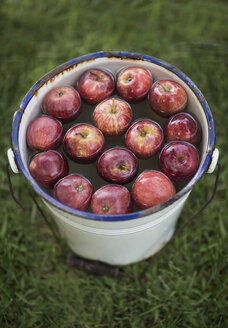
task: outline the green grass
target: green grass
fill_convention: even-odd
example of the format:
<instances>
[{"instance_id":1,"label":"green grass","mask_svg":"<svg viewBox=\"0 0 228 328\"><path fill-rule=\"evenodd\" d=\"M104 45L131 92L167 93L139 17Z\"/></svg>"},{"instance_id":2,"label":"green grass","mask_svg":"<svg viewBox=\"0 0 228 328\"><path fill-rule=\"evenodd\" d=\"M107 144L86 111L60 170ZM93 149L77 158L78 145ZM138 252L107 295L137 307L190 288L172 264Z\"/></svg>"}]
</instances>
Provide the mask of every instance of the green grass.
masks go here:
<instances>
[{"instance_id":1,"label":"green grass","mask_svg":"<svg viewBox=\"0 0 228 328\"><path fill-rule=\"evenodd\" d=\"M179 328L187 327L228 327L228 259L227 224L228 208L227 202L228 160L227 68L228 60L227 23L228 7L225 1L196 1L162 0L84 1L62 0L56 1L2 0L0 12L0 113L1 117L0 140L0 200L1 204L0 227L0 327L67 327L102 327L139 328L150 327ZM10 145L10 133L12 116L26 92L39 78L56 66L78 56L100 50L123 50L144 53L160 58L180 68L197 84L207 99L213 113L217 134L216 145L219 149L222 168L217 195L214 201L197 220L168 246L166 251L159 254L146 272L145 280L139 277L146 265L146 261L124 267L125 274L117 280L106 277L97 277L75 269L68 268L58 246L29 197L29 187L22 175L12 176L15 193L25 206L25 210L21 211L10 197L5 172L6 152ZM178 223L178 228L194 213L210 195L215 179L214 174L204 176L194 189Z\"/></svg>"}]
</instances>

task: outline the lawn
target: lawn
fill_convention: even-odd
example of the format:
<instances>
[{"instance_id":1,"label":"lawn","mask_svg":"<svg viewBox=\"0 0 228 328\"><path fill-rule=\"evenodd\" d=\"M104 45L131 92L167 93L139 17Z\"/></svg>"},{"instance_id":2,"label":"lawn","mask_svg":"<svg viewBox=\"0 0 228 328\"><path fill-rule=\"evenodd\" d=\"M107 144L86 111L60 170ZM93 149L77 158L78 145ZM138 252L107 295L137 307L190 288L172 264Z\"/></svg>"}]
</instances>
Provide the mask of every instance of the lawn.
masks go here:
<instances>
[{"instance_id":1,"label":"lawn","mask_svg":"<svg viewBox=\"0 0 228 328\"><path fill-rule=\"evenodd\" d=\"M162 327L166 328L213 327L228 328L228 244L227 240L228 222L228 194L227 190L228 172L228 137L227 87L228 83L228 31L227 27L228 7L226 1L199 0L185 1L153 0L82 1L64 0L54 1L2 0L0 12L0 116L2 125L0 131L0 202L1 206L0 225L0 328L52 327L77 328L99 327L126 328ZM216 129L216 146L220 151L221 172L216 198L201 215L157 256L148 268L143 279L141 275L147 265L146 261L124 267L124 274L117 279L89 274L66 266L66 260L39 212L29 197L30 188L22 174L12 176L15 195L25 205L22 211L11 199L5 171L7 149L9 148L12 116L27 91L40 77L58 65L78 56L100 50L123 50L152 55L175 65L184 72L195 82L207 99L213 115ZM210 197L215 180L215 173L203 177L195 187L178 222L178 229ZM64 250L70 252L65 243Z\"/></svg>"}]
</instances>

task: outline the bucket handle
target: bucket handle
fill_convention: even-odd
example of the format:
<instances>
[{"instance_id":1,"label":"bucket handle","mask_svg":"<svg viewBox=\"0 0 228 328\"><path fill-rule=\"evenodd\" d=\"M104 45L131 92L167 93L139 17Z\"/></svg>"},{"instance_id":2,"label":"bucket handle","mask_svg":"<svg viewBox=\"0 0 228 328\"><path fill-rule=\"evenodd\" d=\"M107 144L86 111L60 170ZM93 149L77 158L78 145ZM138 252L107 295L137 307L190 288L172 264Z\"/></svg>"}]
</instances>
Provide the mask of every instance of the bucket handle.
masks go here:
<instances>
[{"instance_id":1,"label":"bucket handle","mask_svg":"<svg viewBox=\"0 0 228 328\"><path fill-rule=\"evenodd\" d=\"M141 279L145 278L146 271L147 271L152 263L156 258L161 251L164 253L166 250L167 245L169 245L176 237L182 233L184 229L188 227L206 208L213 200L216 194L218 183L219 178L221 169L221 165L219 162L218 164L216 159L217 169L217 171L215 181L213 188L213 191L210 197L199 210L188 219L187 222L182 225L173 235L169 241L169 242L164 245L160 252L158 252L152 256L148 261L147 259L147 264L140 276ZM206 173L212 173L212 171L210 171ZM213 172L215 168L216 167L213 167Z\"/></svg>"},{"instance_id":2,"label":"bucket handle","mask_svg":"<svg viewBox=\"0 0 228 328\"><path fill-rule=\"evenodd\" d=\"M50 230L53 236L61 250L63 257L67 258L66 262L67 266L75 268L96 275L105 275L113 278L117 278L120 272L122 273L119 267L110 265L96 261L84 259L79 257L74 254L70 254L67 256L64 246L60 238L51 224L49 220L36 199L36 196L31 192L29 192L30 197L35 204L40 214L43 218L46 224ZM11 163L7 163L5 169L6 167L6 172L9 189L11 196L14 201L21 210L25 209L19 200L15 196L12 184L11 177L9 169L10 165L12 169Z\"/></svg>"},{"instance_id":3,"label":"bucket handle","mask_svg":"<svg viewBox=\"0 0 228 328\"><path fill-rule=\"evenodd\" d=\"M88 260L78 257L74 254L70 254L67 259L67 265L87 272L99 275L106 275L112 277L117 278L119 274L127 276L132 277L132 275L121 270L116 266L106 264L95 261ZM216 194L221 169L221 165L216 160L217 166L217 172L212 194L211 196L197 212L184 224L175 232L167 244L163 247L161 251L165 252L164 251L168 244L176 238L186 228L197 218L199 214L203 212L207 206L211 203L214 198ZM51 231L54 238L61 249L63 254L65 254L62 242L60 238L55 231L46 216L42 209L39 205L34 195L30 193L31 198L37 207L38 211L44 219L48 227ZM10 175L9 168L10 164L8 162L6 165L6 171L9 188L10 193L12 198L19 207L23 210L24 206L16 198L14 193ZM144 278L146 272L156 257L161 252L158 252L149 259L146 266L140 276L140 278Z\"/></svg>"},{"instance_id":4,"label":"bucket handle","mask_svg":"<svg viewBox=\"0 0 228 328\"><path fill-rule=\"evenodd\" d=\"M34 195L30 192L29 194L31 198L35 204L39 212L44 219L48 227L51 231L56 241L60 247L63 252L63 248L62 243L60 239L55 231L44 213L42 209L39 205ZM11 166L8 162L6 165L6 172L9 189L11 196L15 203L19 206L21 210L23 210L25 209L21 202L17 199L14 193L11 178L9 168L9 166Z\"/></svg>"}]
</instances>

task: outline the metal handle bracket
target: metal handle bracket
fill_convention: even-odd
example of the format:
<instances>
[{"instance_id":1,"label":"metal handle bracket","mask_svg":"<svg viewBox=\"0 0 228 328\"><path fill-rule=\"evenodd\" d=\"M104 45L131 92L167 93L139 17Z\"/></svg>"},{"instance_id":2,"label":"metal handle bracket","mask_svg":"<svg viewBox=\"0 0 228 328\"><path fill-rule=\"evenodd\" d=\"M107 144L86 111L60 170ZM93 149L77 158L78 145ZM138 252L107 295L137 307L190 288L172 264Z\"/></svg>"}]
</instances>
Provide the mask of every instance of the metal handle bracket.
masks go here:
<instances>
[{"instance_id":1,"label":"metal handle bracket","mask_svg":"<svg viewBox=\"0 0 228 328\"><path fill-rule=\"evenodd\" d=\"M11 168L14 173L16 174L20 173L20 172L17 165L15 160L15 156L13 151L12 148L9 148L7 152L8 160Z\"/></svg>"},{"instance_id":2,"label":"metal handle bracket","mask_svg":"<svg viewBox=\"0 0 228 328\"><path fill-rule=\"evenodd\" d=\"M217 164L219 157L219 151L216 147L213 151L212 156L211 162L206 173L210 173L209 174L213 173Z\"/></svg>"}]
</instances>

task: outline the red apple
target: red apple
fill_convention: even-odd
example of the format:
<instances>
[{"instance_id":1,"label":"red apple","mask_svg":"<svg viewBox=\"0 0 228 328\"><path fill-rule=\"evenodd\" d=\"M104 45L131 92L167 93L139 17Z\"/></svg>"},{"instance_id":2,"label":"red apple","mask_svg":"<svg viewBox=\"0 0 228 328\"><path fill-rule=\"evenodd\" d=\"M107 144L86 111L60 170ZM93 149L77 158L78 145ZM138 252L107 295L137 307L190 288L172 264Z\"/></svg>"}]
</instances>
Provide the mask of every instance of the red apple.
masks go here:
<instances>
[{"instance_id":1,"label":"red apple","mask_svg":"<svg viewBox=\"0 0 228 328\"><path fill-rule=\"evenodd\" d=\"M80 163L90 163L96 160L96 158L100 155L104 148L105 142L104 136L100 130L93 126L85 123L80 123L82 124L78 124L67 131L64 138L63 143L64 150L69 157L73 160Z\"/></svg>"},{"instance_id":2,"label":"red apple","mask_svg":"<svg viewBox=\"0 0 228 328\"><path fill-rule=\"evenodd\" d=\"M115 87L114 80L113 76L109 73L103 70L97 69L90 69L83 73L80 77L77 83L77 88L81 96L87 103L92 104L96 104L105 99L113 95Z\"/></svg>"},{"instance_id":3,"label":"red apple","mask_svg":"<svg viewBox=\"0 0 228 328\"><path fill-rule=\"evenodd\" d=\"M48 115L52 116L58 119L64 123L72 121L77 118L81 111L81 99L79 94L74 88L65 86L61 87L55 88L48 92L43 101L42 105L44 113Z\"/></svg>"},{"instance_id":4,"label":"red apple","mask_svg":"<svg viewBox=\"0 0 228 328\"><path fill-rule=\"evenodd\" d=\"M161 127L155 122L151 120L147 119L142 120L138 121L131 126L128 130L125 136L125 143L126 147L130 149L138 158L146 159L151 157L153 155L160 149L163 142L163 132Z\"/></svg>"},{"instance_id":5,"label":"red apple","mask_svg":"<svg viewBox=\"0 0 228 328\"><path fill-rule=\"evenodd\" d=\"M68 174L68 165L65 156L56 151L52 150L47 150L49 151L39 153L33 157L30 163L29 168L30 173L32 176L41 187L48 188L52 188L57 181L62 178Z\"/></svg>"},{"instance_id":6,"label":"red apple","mask_svg":"<svg viewBox=\"0 0 228 328\"><path fill-rule=\"evenodd\" d=\"M138 67L129 67L120 71L117 78L116 89L117 87L117 93L124 99L129 102L138 102L144 99L146 96L153 82L151 73L145 69Z\"/></svg>"},{"instance_id":7,"label":"red apple","mask_svg":"<svg viewBox=\"0 0 228 328\"><path fill-rule=\"evenodd\" d=\"M84 211L88 208L93 191L92 185L89 180L82 176L77 174L72 174L63 178L56 183L54 187L53 194L54 198L66 205L76 209Z\"/></svg>"},{"instance_id":8,"label":"red apple","mask_svg":"<svg viewBox=\"0 0 228 328\"><path fill-rule=\"evenodd\" d=\"M100 129L106 136L119 136L125 133L130 125L132 118L132 111L130 105L126 102L120 99L115 98L111 98L104 101L97 105L93 113L93 117L96 127Z\"/></svg>"},{"instance_id":9,"label":"red apple","mask_svg":"<svg viewBox=\"0 0 228 328\"><path fill-rule=\"evenodd\" d=\"M160 80L155 83L152 87L149 93L149 98L148 96L149 103L153 110L158 114L165 117L168 117L183 110L186 106L187 102L187 94L183 87L177 83L173 81L167 80Z\"/></svg>"},{"instance_id":10,"label":"red apple","mask_svg":"<svg viewBox=\"0 0 228 328\"><path fill-rule=\"evenodd\" d=\"M27 143L32 150L37 151L43 151L57 148L61 142L63 138L63 128L61 123L57 120L51 117L45 116L40 116L32 121L29 125L26 136L27 140Z\"/></svg>"},{"instance_id":11,"label":"red apple","mask_svg":"<svg viewBox=\"0 0 228 328\"><path fill-rule=\"evenodd\" d=\"M91 202L92 212L97 214L104 215L113 215L124 214L128 213L132 211L132 203L131 196L127 188L117 185L108 185L104 186L99 189L93 194Z\"/></svg>"},{"instance_id":12,"label":"red apple","mask_svg":"<svg viewBox=\"0 0 228 328\"><path fill-rule=\"evenodd\" d=\"M105 180L112 183L123 184L127 183L133 179L136 175L138 170L138 164L137 160L135 156L132 152L125 148L120 147L116 147L108 150L101 155L97 163L97 170L100 176Z\"/></svg>"},{"instance_id":13,"label":"red apple","mask_svg":"<svg viewBox=\"0 0 228 328\"><path fill-rule=\"evenodd\" d=\"M149 170L141 173L136 180L135 185L134 183L132 194L133 192L133 199L136 205L141 209L146 209L159 204L173 197L176 192L173 184L167 176L162 173L158 171L153 170Z\"/></svg>"},{"instance_id":14,"label":"red apple","mask_svg":"<svg viewBox=\"0 0 228 328\"><path fill-rule=\"evenodd\" d=\"M162 150L160 154L159 160L161 171L167 175L171 179L175 181L182 181L190 179L196 172L199 166L199 157L197 149L191 144L186 142L180 141L174 141L167 144Z\"/></svg>"},{"instance_id":15,"label":"red apple","mask_svg":"<svg viewBox=\"0 0 228 328\"><path fill-rule=\"evenodd\" d=\"M166 123L165 130L164 128L165 133L165 137L166 141L184 141L189 142L195 145L196 145L200 142L201 138L201 129L199 124L194 117L189 114L185 113L178 113L171 117Z\"/></svg>"}]
</instances>

